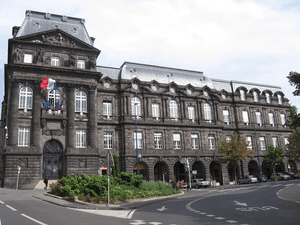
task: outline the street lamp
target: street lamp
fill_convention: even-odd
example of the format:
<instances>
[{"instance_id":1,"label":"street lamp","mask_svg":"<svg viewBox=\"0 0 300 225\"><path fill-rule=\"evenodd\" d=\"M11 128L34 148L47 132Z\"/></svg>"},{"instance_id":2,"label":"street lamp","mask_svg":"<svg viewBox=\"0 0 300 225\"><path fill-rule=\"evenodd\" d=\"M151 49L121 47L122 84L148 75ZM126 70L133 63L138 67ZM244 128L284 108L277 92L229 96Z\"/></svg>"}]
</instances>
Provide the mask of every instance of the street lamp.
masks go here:
<instances>
[{"instance_id":1,"label":"street lamp","mask_svg":"<svg viewBox=\"0 0 300 225\"><path fill-rule=\"evenodd\" d=\"M137 132L137 109L138 103L133 104L135 105L135 141L136 153L136 157L137 171L137 175L139 175L139 158L138 147Z\"/></svg>"}]
</instances>

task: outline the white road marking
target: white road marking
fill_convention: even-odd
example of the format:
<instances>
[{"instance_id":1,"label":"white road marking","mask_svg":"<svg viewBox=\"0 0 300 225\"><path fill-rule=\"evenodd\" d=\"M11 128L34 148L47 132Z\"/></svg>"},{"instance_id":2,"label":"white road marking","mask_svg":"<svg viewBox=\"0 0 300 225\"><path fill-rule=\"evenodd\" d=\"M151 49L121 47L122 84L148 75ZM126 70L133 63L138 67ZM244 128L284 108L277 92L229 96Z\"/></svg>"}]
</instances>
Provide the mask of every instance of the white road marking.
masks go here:
<instances>
[{"instance_id":1,"label":"white road marking","mask_svg":"<svg viewBox=\"0 0 300 225\"><path fill-rule=\"evenodd\" d=\"M133 220L133 222L128 224L137 225L148 224L144 221L146 220Z\"/></svg>"},{"instance_id":2,"label":"white road marking","mask_svg":"<svg viewBox=\"0 0 300 225\"><path fill-rule=\"evenodd\" d=\"M222 220L226 219L225 218L221 217L215 217L215 219Z\"/></svg>"},{"instance_id":3,"label":"white road marking","mask_svg":"<svg viewBox=\"0 0 300 225\"><path fill-rule=\"evenodd\" d=\"M14 211L18 211L16 209L8 205L5 206L7 207Z\"/></svg>"},{"instance_id":4,"label":"white road marking","mask_svg":"<svg viewBox=\"0 0 300 225\"><path fill-rule=\"evenodd\" d=\"M149 224L158 225L162 224L164 223L156 222L149 222Z\"/></svg>"},{"instance_id":5,"label":"white road marking","mask_svg":"<svg viewBox=\"0 0 300 225\"><path fill-rule=\"evenodd\" d=\"M209 214L205 216L211 217L214 217L216 215Z\"/></svg>"},{"instance_id":6,"label":"white road marking","mask_svg":"<svg viewBox=\"0 0 300 225\"><path fill-rule=\"evenodd\" d=\"M5 203L0 200L1 205L2 204L6 204ZM0 225L1 225L1 224L0 223Z\"/></svg>"},{"instance_id":7,"label":"white road marking","mask_svg":"<svg viewBox=\"0 0 300 225\"><path fill-rule=\"evenodd\" d=\"M237 201L234 201L236 205L247 206L247 204L245 203L241 203Z\"/></svg>"},{"instance_id":8,"label":"white road marking","mask_svg":"<svg viewBox=\"0 0 300 225\"><path fill-rule=\"evenodd\" d=\"M161 208L156 210L158 210L159 211L163 211L168 209L164 206Z\"/></svg>"},{"instance_id":9,"label":"white road marking","mask_svg":"<svg viewBox=\"0 0 300 225\"><path fill-rule=\"evenodd\" d=\"M264 185L264 186L257 187L257 188L261 188L270 187L268 185Z\"/></svg>"},{"instance_id":10,"label":"white road marking","mask_svg":"<svg viewBox=\"0 0 300 225\"><path fill-rule=\"evenodd\" d=\"M294 185L294 183L285 185L283 185L287 187L293 185Z\"/></svg>"},{"instance_id":11,"label":"white road marking","mask_svg":"<svg viewBox=\"0 0 300 225\"><path fill-rule=\"evenodd\" d=\"M226 222L231 223L238 223L238 221L230 220L226 220Z\"/></svg>"},{"instance_id":12,"label":"white road marking","mask_svg":"<svg viewBox=\"0 0 300 225\"><path fill-rule=\"evenodd\" d=\"M277 184L277 185L270 186L270 187L274 187L281 186L281 184Z\"/></svg>"},{"instance_id":13,"label":"white road marking","mask_svg":"<svg viewBox=\"0 0 300 225\"><path fill-rule=\"evenodd\" d=\"M206 213L202 212L198 214L204 215L208 213Z\"/></svg>"},{"instance_id":14,"label":"white road marking","mask_svg":"<svg viewBox=\"0 0 300 225\"><path fill-rule=\"evenodd\" d=\"M84 209L80 209L70 208L70 209L78 211L80 211L93 214L107 216L122 218L129 219L131 218L133 214L136 210L96 210Z\"/></svg>"},{"instance_id":15,"label":"white road marking","mask_svg":"<svg viewBox=\"0 0 300 225\"><path fill-rule=\"evenodd\" d=\"M44 225L48 225L46 224L31 217L26 215L27 214L20 214L23 216L39 224Z\"/></svg>"}]
</instances>

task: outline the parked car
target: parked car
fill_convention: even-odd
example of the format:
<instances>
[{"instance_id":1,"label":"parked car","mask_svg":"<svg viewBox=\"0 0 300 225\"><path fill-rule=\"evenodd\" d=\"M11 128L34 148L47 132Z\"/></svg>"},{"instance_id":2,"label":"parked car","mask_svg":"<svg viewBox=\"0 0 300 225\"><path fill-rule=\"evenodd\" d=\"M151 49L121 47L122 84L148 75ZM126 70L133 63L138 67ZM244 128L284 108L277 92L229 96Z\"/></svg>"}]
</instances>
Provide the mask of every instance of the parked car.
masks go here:
<instances>
[{"instance_id":1,"label":"parked car","mask_svg":"<svg viewBox=\"0 0 300 225\"><path fill-rule=\"evenodd\" d=\"M258 177L258 181L261 182L267 182L267 177L263 174L259 174Z\"/></svg>"},{"instance_id":2,"label":"parked car","mask_svg":"<svg viewBox=\"0 0 300 225\"><path fill-rule=\"evenodd\" d=\"M205 181L202 179L192 179L191 182L191 187L194 188L198 188L202 187L207 188L209 185L210 187L210 183L209 181Z\"/></svg>"},{"instance_id":3,"label":"parked car","mask_svg":"<svg viewBox=\"0 0 300 225\"><path fill-rule=\"evenodd\" d=\"M290 176L291 176L291 179L298 179L299 178L297 173L289 172L285 173Z\"/></svg>"},{"instance_id":4,"label":"parked car","mask_svg":"<svg viewBox=\"0 0 300 225\"><path fill-rule=\"evenodd\" d=\"M290 180L291 178L292 177L288 175L281 172L277 173L276 174L278 178L278 180ZM270 178L272 182L273 181L275 180L273 173Z\"/></svg>"},{"instance_id":5,"label":"parked car","mask_svg":"<svg viewBox=\"0 0 300 225\"><path fill-rule=\"evenodd\" d=\"M250 179L251 179L251 183L257 183L258 181L258 179L253 175L249 175Z\"/></svg>"},{"instance_id":6,"label":"parked car","mask_svg":"<svg viewBox=\"0 0 300 225\"><path fill-rule=\"evenodd\" d=\"M237 183L238 184L250 184L251 182L251 178L248 176L244 176L238 180Z\"/></svg>"}]
</instances>

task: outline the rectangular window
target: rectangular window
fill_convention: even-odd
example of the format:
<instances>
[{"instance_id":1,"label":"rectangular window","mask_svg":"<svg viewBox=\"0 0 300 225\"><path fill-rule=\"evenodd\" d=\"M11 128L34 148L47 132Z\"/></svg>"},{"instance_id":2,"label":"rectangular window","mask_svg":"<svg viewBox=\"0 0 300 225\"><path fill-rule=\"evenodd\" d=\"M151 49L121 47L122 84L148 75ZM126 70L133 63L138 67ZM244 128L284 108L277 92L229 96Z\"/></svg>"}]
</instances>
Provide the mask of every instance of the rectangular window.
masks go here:
<instances>
[{"instance_id":1,"label":"rectangular window","mask_svg":"<svg viewBox=\"0 0 300 225\"><path fill-rule=\"evenodd\" d=\"M242 111L243 120L243 124L244 122L247 126L249 124L249 120L248 111Z\"/></svg>"},{"instance_id":2,"label":"rectangular window","mask_svg":"<svg viewBox=\"0 0 300 225\"><path fill-rule=\"evenodd\" d=\"M246 148L251 149L252 149L252 138L249 136L247 136L246 139L248 143L248 147Z\"/></svg>"},{"instance_id":3,"label":"rectangular window","mask_svg":"<svg viewBox=\"0 0 300 225\"><path fill-rule=\"evenodd\" d=\"M77 68L81 69L85 69L85 61L83 60L78 60L77 63Z\"/></svg>"},{"instance_id":4,"label":"rectangular window","mask_svg":"<svg viewBox=\"0 0 300 225\"><path fill-rule=\"evenodd\" d=\"M261 127L262 123L262 117L261 112L256 112L256 116L257 124L259 124Z\"/></svg>"},{"instance_id":5,"label":"rectangular window","mask_svg":"<svg viewBox=\"0 0 300 225\"><path fill-rule=\"evenodd\" d=\"M245 91L244 90L240 90L240 97L241 101L245 101Z\"/></svg>"},{"instance_id":6,"label":"rectangular window","mask_svg":"<svg viewBox=\"0 0 300 225\"><path fill-rule=\"evenodd\" d=\"M18 128L18 146L23 146L28 147L30 144L30 130L29 128L21 127L23 128Z\"/></svg>"},{"instance_id":7,"label":"rectangular window","mask_svg":"<svg viewBox=\"0 0 300 225\"><path fill-rule=\"evenodd\" d=\"M285 145L289 144L288 138L284 138L284 141Z\"/></svg>"},{"instance_id":8,"label":"rectangular window","mask_svg":"<svg viewBox=\"0 0 300 225\"><path fill-rule=\"evenodd\" d=\"M276 96L278 97L278 104L282 104L282 96L280 95Z\"/></svg>"},{"instance_id":9,"label":"rectangular window","mask_svg":"<svg viewBox=\"0 0 300 225\"><path fill-rule=\"evenodd\" d=\"M277 146L278 148L278 144L277 137L272 137L273 146L276 148Z\"/></svg>"},{"instance_id":10,"label":"rectangular window","mask_svg":"<svg viewBox=\"0 0 300 225\"><path fill-rule=\"evenodd\" d=\"M159 119L160 114L159 110L160 112L159 104L157 103L152 103L152 117Z\"/></svg>"},{"instance_id":11,"label":"rectangular window","mask_svg":"<svg viewBox=\"0 0 300 225\"><path fill-rule=\"evenodd\" d=\"M113 103L104 101L103 104L103 115L108 117L112 115L112 104Z\"/></svg>"},{"instance_id":12,"label":"rectangular window","mask_svg":"<svg viewBox=\"0 0 300 225\"><path fill-rule=\"evenodd\" d=\"M271 102L271 98L269 93L267 93L265 94L266 98L266 101L269 105Z\"/></svg>"},{"instance_id":13,"label":"rectangular window","mask_svg":"<svg viewBox=\"0 0 300 225\"><path fill-rule=\"evenodd\" d=\"M285 114L280 114L281 120L281 124L284 125L285 125L286 121L286 117Z\"/></svg>"},{"instance_id":14,"label":"rectangular window","mask_svg":"<svg viewBox=\"0 0 300 225\"><path fill-rule=\"evenodd\" d=\"M188 115L190 120L194 121L195 119L195 107L191 106L189 106L188 109Z\"/></svg>"},{"instance_id":15,"label":"rectangular window","mask_svg":"<svg viewBox=\"0 0 300 225\"><path fill-rule=\"evenodd\" d=\"M137 149L135 148L141 149L143 148L143 144L142 133L140 132L134 132L134 148Z\"/></svg>"},{"instance_id":16,"label":"rectangular window","mask_svg":"<svg viewBox=\"0 0 300 225\"><path fill-rule=\"evenodd\" d=\"M208 138L209 149L211 150L215 149L215 143L216 145L215 141L215 137L213 135L209 135Z\"/></svg>"},{"instance_id":17,"label":"rectangular window","mask_svg":"<svg viewBox=\"0 0 300 225\"><path fill-rule=\"evenodd\" d=\"M113 145L113 133L109 132L105 132L104 135L104 149L112 149Z\"/></svg>"},{"instance_id":18,"label":"rectangular window","mask_svg":"<svg viewBox=\"0 0 300 225\"><path fill-rule=\"evenodd\" d=\"M181 139L180 134L173 134L173 141L174 149L180 149L181 147Z\"/></svg>"},{"instance_id":19,"label":"rectangular window","mask_svg":"<svg viewBox=\"0 0 300 225\"><path fill-rule=\"evenodd\" d=\"M24 56L24 63L32 63L33 56L31 55L33 54L29 54L25 53Z\"/></svg>"},{"instance_id":20,"label":"rectangular window","mask_svg":"<svg viewBox=\"0 0 300 225\"><path fill-rule=\"evenodd\" d=\"M59 57L52 57L51 60L51 66L59 66L59 59L60 61Z\"/></svg>"},{"instance_id":21,"label":"rectangular window","mask_svg":"<svg viewBox=\"0 0 300 225\"><path fill-rule=\"evenodd\" d=\"M256 91L253 92L254 102L258 102L259 101L258 94Z\"/></svg>"},{"instance_id":22,"label":"rectangular window","mask_svg":"<svg viewBox=\"0 0 300 225\"><path fill-rule=\"evenodd\" d=\"M86 146L86 131L84 130L76 130L76 148L85 148Z\"/></svg>"},{"instance_id":23,"label":"rectangular window","mask_svg":"<svg viewBox=\"0 0 300 225\"><path fill-rule=\"evenodd\" d=\"M199 147L199 139L197 134L191 134L191 139L192 149L198 149Z\"/></svg>"},{"instance_id":24,"label":"rectangular window","mask_svg":"<svg viewBox=\"0 0 300 225\"><path fill-rule=\"evenodd\" d=\"M223 110L224 123L229 124L230 123L230 119L229 112L228 110Z\"/></svg>"},{"instance_id":25,"label":"rectangular window","mask_svg":"<svg viewBox=\"0 0 300 225\"><path fill-rule=\"evenodd\" d=\"M268 112L270 125L274 126L275 123L274 118L274 114L273 113L269 113Z\"/></svg>"},{"instance_id":26,"label":"rectangular window","mask_svg":"<svg viewBox=\"0 0 300 225\"><path fill-rule=\"evenodd\" d=\"M226 142L230 143L232 139L231 140L231 136L227 136L226 138Z\"/></svg>"},{"instance_id":27,"label":"rectangular window","mask_svg":"<svg viewBox=\"0 0 300 225\"><path fill-rule=\"evenodd\" d=\"M155 149L162 149L162 133L154 133L154 145Z\"/></svg>"},{"instance_id":28,"label":"rectangular window","mask_svg":"<svg viewBox=\"0 0 300 225\"><path fill-rule=\"evenodd\" d=\"M262 150L266 150L266 146L265 139L264 137L259 137L260 145L260 149Z\"/></svg>"}]
</instances>

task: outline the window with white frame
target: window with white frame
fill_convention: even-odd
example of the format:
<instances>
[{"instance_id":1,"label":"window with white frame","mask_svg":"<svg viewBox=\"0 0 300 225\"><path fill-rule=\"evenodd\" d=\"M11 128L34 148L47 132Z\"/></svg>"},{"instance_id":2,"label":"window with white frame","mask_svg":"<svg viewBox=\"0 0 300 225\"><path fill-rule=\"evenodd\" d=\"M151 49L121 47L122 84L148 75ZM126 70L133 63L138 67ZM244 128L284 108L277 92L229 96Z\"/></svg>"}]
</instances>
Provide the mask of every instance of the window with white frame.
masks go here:
<instances>
[{"instance_id":1,"label":"window with white frame","mask_svg":"<svg viewBox=\"0 0 300 225\"><path fill-rule=\"evenodd\" d=\"M103 101L103 115L109 117L112 115L112 102L108 101Z\"/></svg>"},{"instance_id":2,"label":"window with white frame","mask_svg":"<svg viewBox=\"0 0 300 225\"><path fill-rule=\"evenodd\" d=\"M49 106L53 108L54 109L58 109L59 111L58 106L59 108L61 103L60 98L60 91L58 90L49 90L48 92L48 96Z\"/></svg>"},{"instance_id":3,"label":"window with white frame","mask_svg":"<svg viewBox=\"0 0 300 225\"><path fill-rule=\"evenodd\" d=\"M28 147L30 144L30 129L25 127L19 127L18 130L18 146Z\"/></svg>"},{"instance_id":4,"label":"window with white frame","mask_svg":"<svg viewBox=\"0 0 300 225\"><path fill-rule=\"evenodd\" d=\"M264 137L259 137L260 145L260 149L262 150L266 150L266 146L265 139Z\"/></svg>"},{"instance_id":5,"label":"window with white frame","mask_svg":"<svg viewBox=\"0 0 300 225\"><path fill-rule=\"evenodd\" d=\"M208 138L209 149L211 150L215 149L216 146L215 137L214 135L209 135Z\"/></svg>"},{"instance_id":6,"label":"window with white frame","mask_svg":"<svg viewBox=\"0 0 300 225\"><path fill-rule=\"evenodd\" d=\"M227 136L226 138L226 142L229 143L230 143L232 139L231 136Z\"/></svg>"},{"instance_id":7,"label":"window with white frame","mask_svg":"<svg viewBox=\"0 0 300 225\"><path fill-rule=\"evenodd\" d=\"M193 121L195 120L195 107L193 106L188 106L188 118Z\"/></svg>"},{"instance_id":8,"label":"window with white frame","mask_svg":"<svg viewBox=\"0 0 300 225\"><path fill-rule=\"evenodd\" d=\"M199 147L199 139L197 134L191 134L191 141L192 149L198 149Z\"/></svg>"},{"instance_id":9,"label":"window with white frame","mask_svg":"<svg viewBox=\"0 0 300 225\"><path fill-rule=\"evenodd\" d=\"M86 130L76 130L76 148L85 148L86 146Z\"/></svg>"},{"instance_id":10,"label":"window with white frame","mask_svg":"<svg viewBox=\"0 0 300 225\"><path fill-rule=\"evenodd\" d=\"M85 92L83 91L77 91L75 94L75 112L87 112L87 96Z\"/></svg>"},{"instance_id":11,"label":"window with white frame","mask_svg":"<svg viewBox=\"0 0 300 225\"><path fill-rule=\"evenodd\" d=\"M142 149L143 147L143 143L142 132L134 132L134 148L137 149Z\"/></svg>"},{"instance_id":12,"label":"window with white frame","mask_svg":"<svg viewBox=\"0 0 300 225\"><path fill-rule=\"evenodd\" d=\"M170 108L170 118L177 120L178 118L178 105L176 101L175 100L171 100L169 104Z\"/></svg>"},{"instance_id":13,"label":"window with white frame","mask_svg":"<svg viewBox=\"0 0 300 225\"><path fill-rule=\"evenodd\" d=\"M278 142L277 137L272 137L272 142L274 147L278 147Z\"/></svg>"},{"instance_id":14,"label":"window with white frame","mask_svg":"<svg viewBox=\"0 0 300 225\"><path fill-rule=\"evenodd\" d=\"M210 104L208 103L204 103L204 119L208 121L211 121L212 119L212 109Z\"/></svg>"},{"instance_id":15,"label":"window with white frame","mask_svg":"<svg viewBox=\"0 0 300 225\"><path fill-rule=\"evenodd\" d=\"M154 148L157 149L162 149L162 133L154 133Z\"/></svg>"},{"instance_id":16,"label":"window with white frame","mask_svg":"<svg viewBox=\"0 0 300 225\"><path fill-rule=\"evenodd\" d=\"M20 89L19 100L19 108L22 109L32 109L32 98L33 92L31 88L29 87L23 87Z\"/></svg>"},{"instance_id":17,"label":"window with white frame","mask_svg":"<svg viewBox=\"0 0 300 225\"><path fill-rule=\"evenodd\" d=\"M227 110L223 110L224 123L225 123L229 124L230 122L230 118L229 111Z\"/></svg>"},{"instance_id":18,"label":"window with white frame","mask_svg":"<svg viewBox=\"0 0 300 225\"><path fill-rule=\"evenodd\" d=\"M281 120L281 124L284 125L285 125L286 121L286 117L285 114L280 114Z\"/></svg>"},{"instance_id":19,"label":"window with white frame","mask_svg":"<svg viewBox=\"0 0 300 225\"><path fill-rule=\"evenodd\" d=\"M278 104L282 104L282 97L279 93L277 96L278 100Z\"/></svg>"},{"instance_id":20,"label":"window with white frame","mask_svg":"<svg viewBox=\"0 0 300 225\"><path fill-rule=\"evenodd\" d=\"M77 63L77 68L80 69L85 69L85 61L83 60L78 60Z\"/></svg>"},{"instance_id":21,"label":"window with white frame","mask_svg":"<svg viewBox=\"0 0 300 225\"><path fill-rule=\"evenodd\" d=\"M113 147L113 133L111 132L104 132L104 149L112 149Z\"/></svg>"},{"instance_id":22,"label":"window with white frame","mask_svg":"<svg viewBox=\"0 0 300 225\"><path fill-rule=\"evenodd\" d=\"M259 100L258 94L257 91L254 91L253 94L254 102L258 102Z\"/></svg>"},{"instance_id":23,"label":"window with white frame","mask_svg":"<svg viewBox=\"0 0 300 225\"><path fill-rule=\"evenodd\" d=\"M246 140L248 143L248 147L246 148L251 149L252 149L252 140L251 136L247 136L246 139Z\"/></svg>"},{"instance_id":24,"label":"window with white frame","mask_svg":"<svg viewBox=\"0 0 300 225\"><path fill-rule=\"evenodd\" d=\"M245 91L244 90L240 90L240 97L241 101L245 101L246 97L245 96Z\"/></svg>"},{"instance_id":25,"label":"window with white frame","mask_svg":"<svg viewBox=\"0 0 300 225\"><path fill-rule=\"evenodd\" d=\"M243 120L243 124L244 122L247 126L249 123L249 118L248 111L242 111Z\"/></svg>"},{"instance_id":26,"label":"window with white frame","mask_svg":"<svg viewBox=\"0 0 300 225\"><path fill-rule=\"evenodd\" d=\"M268 113L269 117L269 119L270 125L274 126L275 124L274 118L274 114L272 113Z\"/></svg>"},{"instance_id":27,"label":"window with white frame","mask_svg":"<svg viewBox=\"0 0 300 225\"><path fill-rule=\"evenodd\" d=\"M33 55L28 53L25 53L24 56L24 63L32 63L33 57Z\"/></svg>"},{"instance_id":28,"label":"window with white frame","mask_svg":"<svg viewBox=\"0 0 300 225\"><path fill-rule=\"evenodd\" d=\"M152 117L158 119L160 116L160 108L158 103L152 103Z\"/></svg>"},{"instance_id":29,"label":"window with white frame","mask_svg":"<svg viewBox=\"0 0 300 225\"><path fill-rule=\"evenodd\" d=\"M60 60L60 59L61 58L57 57L53 56L55 57L51 57L51 66L59 66Z\"/></svg>"},{"instance_id":30,"label":"window with white frame","mask_svg":"<svg viewBox=\"0 0 300 225\"><path fill-rule=\"evenodd\" d=\"M269 93L265 93L266 99L266 101L269 105L271 102L271 98Z\"/></svg>"},{"instance_id":31,"label":"window with white frame","mask_svg":"<svg viewBox=\"0 0 300 225\"><path fill-rule=\"evenodd\" d=\"M174 134L173 135L173 143L174 149L180 149L181 147L181 138L180 134L176 134L178 133Z\"/></svg>"},{"instance_id":32,"label":"window with white frame","mask_svg":"<svg viewBox=\"0 0 300 225\"><path fill-rule=\"evenodd\" d=\"M261 127L262 123L262 116L261 112L255 112L256 114L256 116L257 124L259 124Z\"/></svg>"},{"instance_id":33,"label":"window with white frame","mask_svg":"<svg viewBox=\"0 0 300 225\"><path fill-rule=\"evenodd\" d=\"M284 141L285 145L289 144L288 138L284 138Z\"/></svg>"},{"instance_id":34,"label":"window with white frame","mask_svg":"<svg viewBox=\"0 0 300 225\"><path fill-rule=\"evenodd\" d=\"M139 98L138 97L134 97L132 98L131 99L131 107L132 115L135 116L141 116L141 102Z\"/></svg>"}]
</instances>

